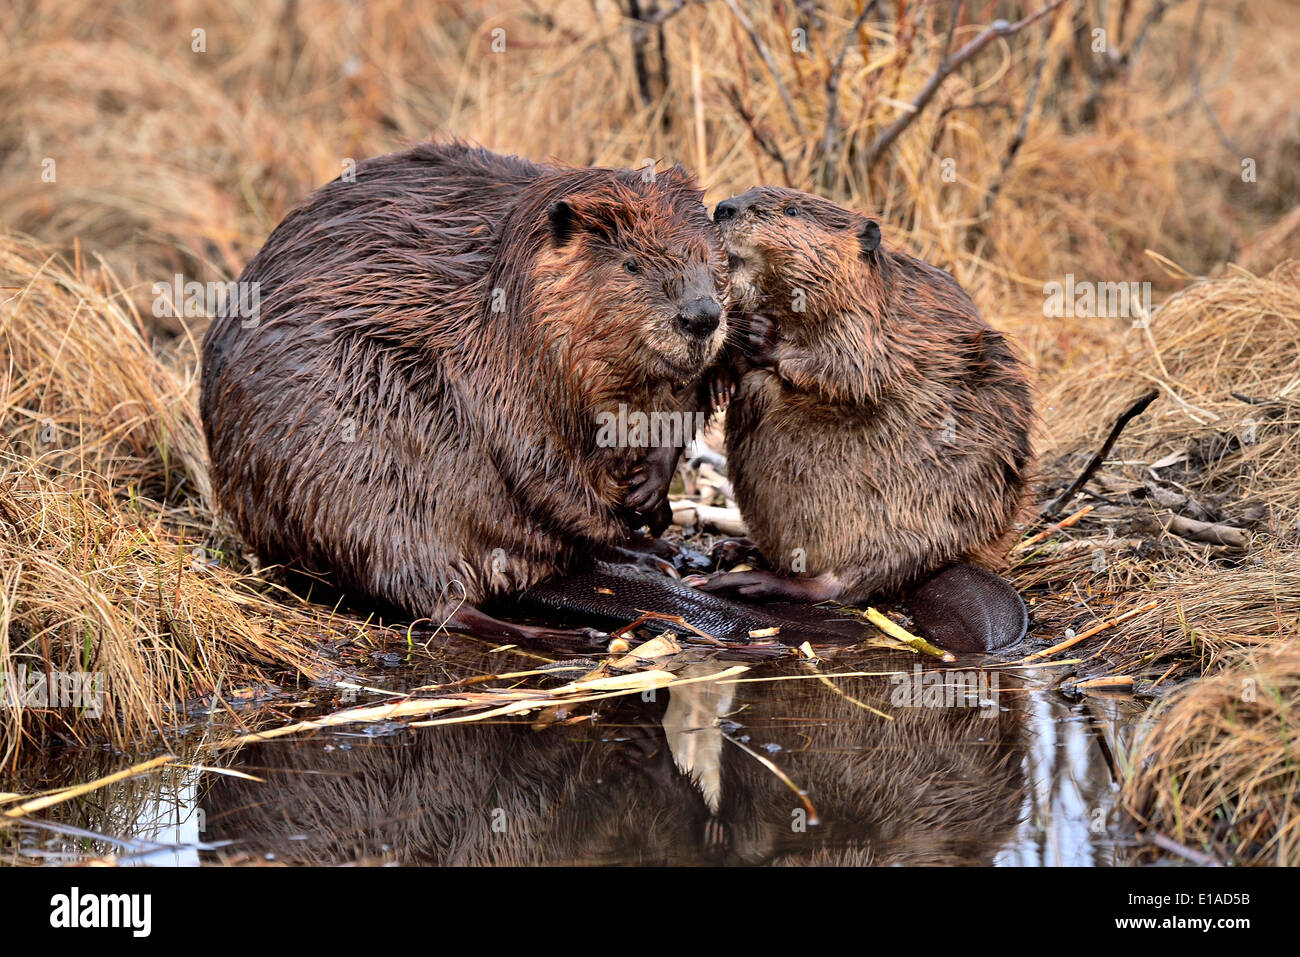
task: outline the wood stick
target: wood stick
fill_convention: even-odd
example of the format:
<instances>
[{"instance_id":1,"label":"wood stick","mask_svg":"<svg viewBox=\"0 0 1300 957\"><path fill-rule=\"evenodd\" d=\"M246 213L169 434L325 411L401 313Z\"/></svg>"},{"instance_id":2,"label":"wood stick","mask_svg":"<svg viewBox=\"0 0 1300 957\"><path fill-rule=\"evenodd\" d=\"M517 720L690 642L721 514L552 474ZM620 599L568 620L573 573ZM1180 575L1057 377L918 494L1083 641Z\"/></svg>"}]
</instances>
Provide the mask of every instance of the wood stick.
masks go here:
<instances>
[{"instance_id":1,"label":"wood stick","mask_svg":"<svg viewBox=\"0 0 1300 957\"><path fill-rule=\"evenodd\" d=\"M1120 688L1124 687L1131 688L1134 682L1132 676L1123 675L1119 676L1105 676L1078 682L1074 687L1078 688Z\"/></svg>"},{"instance_id":2,"label":"wood stick","mask_svg":"<svg viewBox=\"0 0 1300 957\"><path fill-rule=\"evenodd\" d=\"M1033 653L1025 657L1021 662L1027 662L1054 654L1067 649L1101 632L1114 627L1126 620L1144 612L1152 610L1158 606L1158 601L1154 600L1106 621L1100 623L1089 629L1045 650Z\"/></svg>"},{"instance_id":3,"label":"wood stick","mask_svg":"<svg viewBox=\"0 0 1300 957\"><path fill-rule=\"evenodd\" d=\"M1063 529L1071 527L1094 509L1094 505L1087 505L1076 512L1020 543L1016 549L1025 549L1047 538Z\"/></svg>"},{"instance_id":4,"label":"wood stick","mask_svg":"<svg viewBox=\"0 0 1300 957\"><path fill-rule=\"evenodd\" d=\"M1164 530L1188 540L1243 549L1249 545L1250 535L1245 529L1216 523L1203 522L1172 513L1166 513L1156 517Z\"/></svg>"},{"instance_id":5,"label":"wood stick","mask_svg":"<svg viewBox=\"0 0 1300 957\"><path fill-rule=\"evenodd\" d=\"M701 505L687 501L675 501L671 503L674 525L685 527L693 525L707 526L726 535L738 537L748 534L738 509Z\"/></svg>"},{"instance_id":6,"label":"wood stick","mask_svg":"<svg viewBox=\"0 0 1300 957\"><path fill-rule=\"evenodd\" d=\"M1152 390L1142 396L1118 417L1110 433L1100 449L1093 457L1075 481L1069 488L1040 511L1040 516L1045 519L1054 517L1087 482L1109 454L1119 436L1131 420L1142 413L1159 396L1159 390Z\"/></svg>"},{"instance_id":7,"label":"wood stick","mask_svg":"<svg viewBox=\"0 0 1300 957\"><path fill-rule=\"evenodd\" d=\"M919 636L912 634L890 619L873 607L868 607L864 614L870 622L887 635L905 643L915 650L938 658L946 662L952 662L956 660L952 653L938 648Z\"/></svg>"}]
</instances>

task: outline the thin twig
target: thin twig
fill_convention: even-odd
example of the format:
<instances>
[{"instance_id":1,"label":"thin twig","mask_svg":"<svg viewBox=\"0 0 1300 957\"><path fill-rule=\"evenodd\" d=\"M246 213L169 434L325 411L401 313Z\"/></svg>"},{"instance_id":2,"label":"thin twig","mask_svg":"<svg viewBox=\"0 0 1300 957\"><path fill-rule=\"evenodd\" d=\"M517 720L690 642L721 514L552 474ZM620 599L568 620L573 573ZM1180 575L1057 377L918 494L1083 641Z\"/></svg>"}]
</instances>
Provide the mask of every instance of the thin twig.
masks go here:
<instances>
[{"instance_id":1,"label":"thin twig","mask_svg":"<svg viewBox=\"0 0 1300 957\"><path fill-rule=\"evenodd\" d=\"M971 41L950 57L945 57L907 109L879 134L866 150L865 164L868 169L872 168L897 139L927 106L948 76L980 52L994 40L1015 35L1045 16L1061 7L1065 0L1053 0L1047 6L1015 23L999 20L984 29Z\"/></svg>"},{"instance_id":2,"label":"thin twig","mask_svg":"<svg viewBox=\"0 0 1300 957\"><path fill-rule=\"evenodd\" d=\"M1069 516L1053 524L1015 546L1019 551L1032 546L1058 532L1075 524L1085 516L1094 510L1094 505L1086 505Z\"/></svg>"},{"instance_id":3,"label":"thin twig","mask_svg":"<svg viewBox=\"0 0 1300 957\"><path fill-rule=\"evenodd\" d=\"M1142 413L1159 395L1158 390L1152 390L1142 396L1120 415L1103 445L1068 489L1041 510L1040 517L1050 519L1056 515L1090 479L1108 455L1121 433L1131 420Z\"/></svg>"},{"instance_id":4,"label":"thin twig","mask_svg":"<svg viewBox=\"0 0 1300 957\"><path fill-rule=\"evenodd\" d=\"M785 86L775 62L751 20L737 5L735 0L723 0L749 37L760 57L770 73L793 124L802 141L805 137L804 128L788 91Z\"/></svg>"},{"instance_id":5,"label":"thin twig","mask_svg":"<svg viewBox=\"0 0 1300 957\"><path fill-rule=\"evenodd\" d=\"M840 49L832 66L828 71L825 86L827 98L827 112L822 143L822 166L821 179L824 186L832 186L828 178L839 154L839 146L841 139L839 125L839 84L844 60L853 40L869 15L873 12L878 0L870 0L845 34Z\"/></svg>"},{"instance_id":6,"label":"thin twig","mask_svg":"<svg viewBox=\"0 0 1300 957\"><path fill-rule=\"evenodd\" d=\"M1047 657L1069 648L1101 632L1117 626L1121 623L1141 613L1155 609L1158 605L1158 601L1152 600L1143 605L1108 620L1100 623L1089 629L1049 648L1029 655L1022 659L1022 663L1027 663L1039 658Z\"/></svg>"}]
</instances>

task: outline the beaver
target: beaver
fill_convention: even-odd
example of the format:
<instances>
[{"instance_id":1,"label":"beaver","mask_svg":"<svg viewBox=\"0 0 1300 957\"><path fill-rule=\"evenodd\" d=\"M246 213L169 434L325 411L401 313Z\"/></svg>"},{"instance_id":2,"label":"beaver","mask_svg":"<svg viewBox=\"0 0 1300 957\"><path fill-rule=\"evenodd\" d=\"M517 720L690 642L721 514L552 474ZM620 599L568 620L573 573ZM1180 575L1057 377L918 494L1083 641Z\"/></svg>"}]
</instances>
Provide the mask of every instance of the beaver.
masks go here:
<instances>
[{"instance_id":1,"label":"beaver","mask_svg":"<svg viewBox=\"0 0 1300 957\"><path fill-rule=\"evenodd\" d=\"M536 730L530 721L471 722L348 739L348 748L325 747L321 738L268 740L242 747L233 766L257 777L204 774L198 785L212 861L234 854L267 855L284 864L397 863L405 865L732 864L989 864L1016 831L1025 795L1027 696L1011 674L922 668L910 654L872 652L837 661L834 669L860 675L835 679L834 691L817 681L704 682L602 701L593 721L559 720ZM438 681L535 668L536 660L518 652L461 651L453 645ZM689 665L681 676L699 678L722 667L720 661ZM787 781L795 782L821 821L813 823ZM802 664L783 671L765 665L760 676L810 673ZM753 758L754 750L769 756L781 775ZM581 669L557 672L555 682L579 677ZM575 718L593 705L576 705Z\"/></svg>"},{"instance_id":2,"label":"beaver","mask_svg":"<svg viewBox=\"0 0 1300 957\"><path fill-rule=\"evenodd\" d=\"M483 635L510 639L562 637L558 631L498 622L477 607L489 597L529 587L627 539L630 510L660 517L680 446L647 450L600 437L600 422L624 409L680 415L690 424L699 404L699 381L726 336L726 257L693 178L679 166L662 172L539 164L454 141L424 143L361 163L348 175L321 187L279 224L239 279L258 286L260 308L254 320L221 309L206 336L202 353L201 413L210 456L215 500L261 559L327 572L348 593Z\"/></svg>"},{"instance_id":3,"label":"beaver","mask_svg":"<svg viewBox=\"0 0 1300 957\"><path fill-rule=\"evenodd\" d=\"M1032 463L1030 436L1035 417L1026 365L1002 334L989 325L951 274L883 244L878 222L816 196L788 189L760 187L719 203L714 212L729 251L731 294L747 316L736 324L744 354L725 422L729 477L751 539L775 570L717 574L700 585L709 591L750 597L855 603L912 589L907 600L919 628L955 650L989 650L1023 638L1028 619L1021 598L1002 579L968 562L991 562L1005 553L1010 530L1022 507Z\"/></svg>"}]
</instances>

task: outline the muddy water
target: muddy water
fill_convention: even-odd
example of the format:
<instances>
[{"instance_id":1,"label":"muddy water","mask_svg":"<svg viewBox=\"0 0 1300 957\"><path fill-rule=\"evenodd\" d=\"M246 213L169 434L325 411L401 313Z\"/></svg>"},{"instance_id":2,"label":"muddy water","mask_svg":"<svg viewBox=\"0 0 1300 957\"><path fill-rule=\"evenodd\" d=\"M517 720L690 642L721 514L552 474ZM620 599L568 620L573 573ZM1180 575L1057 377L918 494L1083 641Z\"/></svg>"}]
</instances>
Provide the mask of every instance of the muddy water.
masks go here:
<instances>
[{"instance_id":1,"label":"muddy water","mask_svg":"<svg viewBox=\"0 0 1300 957\"><path fill-rule=\"evenodd\" d=\"M1050 688L1052 670L1018 670L972 658L948 668L921 667L916 656L878 651L829 652L815 665L789 660L756 663L740 677L575 706L573 713L415 729L399 725L353 726L214 752L208 745L237 731L228 715L193 714L169 744L190 763L111 786L41 813L40 822L8 831L4 857L58 863L111 856L122 864L183 865L222 863L579 864L886 864L1109 865L1127 861L1127 843L1117 835L1115 766L1123 761L1139 709L1122 699L1071 701ZM470 676L536 667L539 656L466 642L440 649L437 660L394 652L364 678L368 686L396 691ZM27 790L93 779L147 758L81 750L50 756L0 785L0 790ZM271 727L339 707L337 690L282 695L268 711L240 715L255 727ZM688 675L708 675L731 662L703 659L682 665ZM362 691L356 703L384 700L378 693ZM857 678L819 678L845 672L866 672Z\"/></svg>"}]
</instances>

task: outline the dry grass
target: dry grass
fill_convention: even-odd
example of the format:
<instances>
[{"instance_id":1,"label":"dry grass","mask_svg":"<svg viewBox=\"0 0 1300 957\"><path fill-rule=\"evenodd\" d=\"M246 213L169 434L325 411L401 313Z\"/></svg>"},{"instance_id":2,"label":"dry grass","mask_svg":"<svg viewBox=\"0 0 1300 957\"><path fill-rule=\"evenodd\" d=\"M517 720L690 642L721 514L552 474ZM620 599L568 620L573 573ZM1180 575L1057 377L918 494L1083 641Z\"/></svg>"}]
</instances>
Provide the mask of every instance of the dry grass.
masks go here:
<instances>
[{"instance_id":1,"label":"dry grass","mask_svg":"<svg viewBox=\"0 0 1300 957\"><path fill-rule=\"evenodd\" d=\"M1264 278L1234 270L1217 279L1194 282L1159 306L1146 329L1128 327L1093 358L1064 372L1044 396L1048 433L1045 479L1056 488L1066 487L1133 397L1155 386L1161 394L1146 412L1130 423L1088 489L1095 509L1068 530L1020 555L1016 576L1021 587L1056 597L1040 609L1040 619L1079 629L1104 613L1121 612L1155 598L1159 605L1086 646L1099 651L1094 667L1153 679L1175 664L1171 678L1210 671L1225 650L1294 637L1300 608L1300 369L1300 263L1287 263ZM1156 517L1168 509L1247 530L1252 539L1248 550L1194 542L1160 531Z\"/></svg>"},{"instance_id":2,"label":"dry grass","mask_svg":"<svg viewBox=\"0 0 1300 957\"><path fill-rule=\"evenodd\" d=\"M50 733L109 740L124 748L146 730L163 731L179 719L169 709L197 693L227 692L287 668L311 678L331 670L319 647L326 641L357 637L362 626L269 587L264 581L221 562L223 545L206 508L206 469L194 398L194 351L187 345L182 363L163 363L149 346L136 316L114 292L111 274L82 275L50 259L29 242L0 236L0 337L7 360L0 396L0 673L101 672L104 681L103 724L90 719L83 709L23 709L11 695L0 706L0 759L15 756L26 735L40 740Z\"/></svg>"},{"instance_id":3,"label":"dry grass","mask_svg":"<svg viewBox=\"0 0 1300 957\"><path fill-rule=\"evenodd\" d=\"M1132 674L1141 692L1162 692L1294 639L1298 624L1296 525L1300 520L1300 282L1293 259L1300 258L1300 124L1290 96L1300 47L1287 1L1178 3L1142 34L1156 0L1074 0L1017 36L993 42L950 77L891 148L873 158L872 143L906 111L942 59L998 17L1020 18L1042 2L970 0L948 45L951 0L892 0L856 32L857 0L822 4L811 22L791 3L663 2L664 28L646 27L644 83L633 68L636 31L614 0L564 4L314 0L98 4L11 3L0 36L0 267L0 670L31 666L107 672L115 741L168 725L168 707L189 695L327 666L320 642L357 636L360 625L288 596L254 574L213 522L194 396L202 321L157 318L150 311L154 281L233 279L288 209L345 164L433 134L454 133L504 151L583 164L637 165L652 156L692 167L715 200L759 182L792 184L881 215L888 238L953 271L989 317L1018 336L1039 374L1045 416L1043 498L1067 486L1120 410L1149 387L1162 397L1128 428L1089 490L1096 512L1021 556L1016 581L1033 596L1040 631L1048 641L1156 599L1158 606L1078 645L1084 675ZM1042 283L1070 274L1098 282L1152 281L1160 307L1146 332L1121 319L1044 319ZM1181 508L1252 530L1247 552L1188 542L1153 528L1158 500L1183 495ZM96 730L74 713L5 710L0 725L0 754L15 757L23 742ZM1214 741L1215 714L1183 703L1162 712L1160 728L1185 715L1147 762L1160 770L1185 741ZM1111 51L1096 56L1087 48L1096 23L1106 27ZM1240 761L1278 742L1241 743ZM1298 862L1293 839L1268 851ZM805 30L808 53L791 50L793 30ZM1186 838L1198 839L1201 817L1187 817ZM1255 182L1242 182L1243 159L1258 167ZM203 29L206 52L193 52L194 30Z\"/></svg>"},{"instance_id":4,"label":"dry grass","mask_svg":"<svg viewBox=\"0 0 1300 957\"><path fill-rule=\"evenodd\" d=\"M1248 657L1229 670L1195 683L1155 712L1153 726L1131 755L1138 772L1126 781L1124 801L1144 825L1227 863L1294 865L1300 858L1300 764L1297 760L1297 714L1300 709L1300 650L1292 646Z\"/></svg>"}]
</instances>

